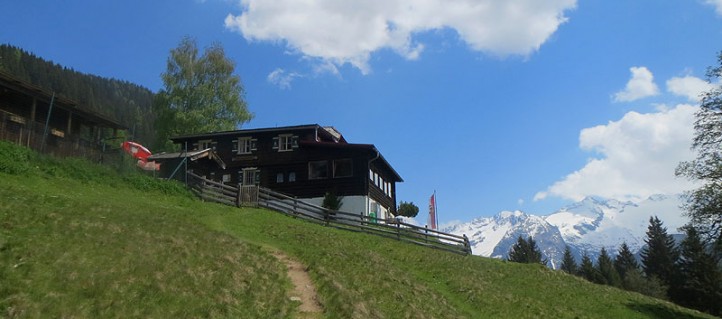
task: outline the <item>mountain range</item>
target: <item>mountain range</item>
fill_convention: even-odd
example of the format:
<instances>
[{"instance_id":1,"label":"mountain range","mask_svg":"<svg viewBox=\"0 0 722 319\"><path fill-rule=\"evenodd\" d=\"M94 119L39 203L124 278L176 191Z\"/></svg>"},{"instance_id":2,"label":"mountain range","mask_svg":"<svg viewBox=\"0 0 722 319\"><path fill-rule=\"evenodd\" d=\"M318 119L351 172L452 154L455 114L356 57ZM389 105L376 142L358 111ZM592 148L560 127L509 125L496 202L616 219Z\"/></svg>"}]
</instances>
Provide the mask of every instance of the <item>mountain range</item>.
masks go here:
<instances>
[{"instance_id":1,"label":"mountain range","mask_svg":"<svg viewBox=\"0 0 722 319\"><path fill-rule=\"evenodd\" d=\"M681 233L677 230L688 221L680 207L682 201L679 195L654 195L638 202L628 201L624 202L595 196L587 197L580 201L564 207L546 216L539 216L519 211L503 211L491 217L481 217L465 223L456 223L444 228L443 231L459 235L466 234L469 238L474 254L487 257L506 258L510 249L520 235L523 239L531 235L544 256L548 261L548 267L559 268L567 244L578 262L585 251L594 261L604 247L613 257L622 243L626 242L632 251L638 253L644 245L644 239L651 216L658 216L670 234Z\"/></svg>"}]
</instances>

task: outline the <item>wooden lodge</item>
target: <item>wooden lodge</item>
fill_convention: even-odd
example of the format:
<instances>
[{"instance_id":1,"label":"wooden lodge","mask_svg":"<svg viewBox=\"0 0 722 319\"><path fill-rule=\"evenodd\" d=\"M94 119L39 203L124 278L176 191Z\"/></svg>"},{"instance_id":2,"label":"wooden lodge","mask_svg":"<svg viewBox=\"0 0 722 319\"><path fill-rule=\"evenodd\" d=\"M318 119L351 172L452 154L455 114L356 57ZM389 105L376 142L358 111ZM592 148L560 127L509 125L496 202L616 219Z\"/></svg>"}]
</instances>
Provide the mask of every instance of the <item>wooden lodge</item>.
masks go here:
<instances>
[{"instance_id":1,"label":"wooden lodge","mask_svg":"<svg viewBox=\"0 0 722 319\"><path fill-rule=\"evenodd\" d=\"M356 213L381 219L391 218L396 209L396 183L404 181L373 144L358 144L348 143L337 129L315 125L308 125L240 130L180 136L170 139L180 145L184 152L169 154L164 153L153 155L148 159L161 162L161 176L169 177L176 172L175 177L181 179L186 165L189 171L208 179L230 185L256 185L301 199L320 206L326 193L331 193L342 197L342 211ZM181 164L180 159L187 157L187 161Z\"/></svg>"},{"instance_id":2,"label":"wooden lodge","mask_svg":"<svg viewBox=\"0 0 722 319\"><path fill-rule=\"evenodd\" d=\"M26 146L38 151L62 157L72 156L85 157L92 160L102 160L103 152L103 143L107 138L117 136L118 130L126 130L124 126L99 114L80 109L77 102L50 92L32 84L19 80L4 72L0 71L0 139Z\"/></svg>"}]
</instances>

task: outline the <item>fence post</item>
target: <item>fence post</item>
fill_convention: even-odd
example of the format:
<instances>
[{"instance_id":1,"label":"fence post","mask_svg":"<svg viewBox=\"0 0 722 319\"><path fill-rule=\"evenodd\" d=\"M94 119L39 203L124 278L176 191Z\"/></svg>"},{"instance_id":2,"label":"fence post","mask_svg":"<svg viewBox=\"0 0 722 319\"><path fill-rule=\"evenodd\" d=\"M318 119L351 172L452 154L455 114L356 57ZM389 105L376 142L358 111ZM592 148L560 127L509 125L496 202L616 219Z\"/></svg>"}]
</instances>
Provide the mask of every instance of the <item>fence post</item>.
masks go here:
<instances>
[{"instance_id":1,"label":"fence post","mask_svg":"<svg viewBox=\"0 0 722 319\"><path fill-rule=\"evenodd\" d=\"M236 201L236 205L237 207L241 207L241 202L242 204L241 197L242 188L240 184L238 185L238 189Z\"/></svg>"},{"instance_id":2,"label":"fence post","mask_svg":"<svg viewBox=\"0 0 722 319\"><path fill-rule=\"evenodd\" d=\"M471 254L472 252L470 247L470 243L468 238L464 233L463 235L464 241L464 245L465 253L467 254Z\"/></svg>"},{"instance_id":3,"label":"fence post","mask_svg":"<svg viewBox=\"0 0 722 319\"><path fill-rule=\"evenodd\" d=\"M400 240L400 223L396 223L397 229L397 240L401 241Z\"/></svg>"}]
</instances>

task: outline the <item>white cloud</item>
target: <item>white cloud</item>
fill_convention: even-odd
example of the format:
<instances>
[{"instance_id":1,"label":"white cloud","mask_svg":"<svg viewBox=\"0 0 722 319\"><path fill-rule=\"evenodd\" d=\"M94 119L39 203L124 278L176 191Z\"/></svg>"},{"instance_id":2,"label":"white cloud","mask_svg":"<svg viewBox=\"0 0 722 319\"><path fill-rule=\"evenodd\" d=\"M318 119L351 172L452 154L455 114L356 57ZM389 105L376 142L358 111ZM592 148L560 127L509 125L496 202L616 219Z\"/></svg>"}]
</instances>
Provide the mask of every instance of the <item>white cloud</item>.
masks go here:
<instances>
[{"instance_id":1,"label":"white cloud","mask_svg":"<svg viewBox=\"0 0 722 319\"><path fill-rule=\"evenodd\" d=\"M550 196L555 196L578 201L591 194L621 200L640 200L654 194L677 194L693 188L693 184L685 179L675 177L674 172L679 162L694 159L694 154L690 149L693 133L694 114L698 107L682 104L670 109L652 113L642 114L635 112L628 112L622 119L594 127L583 129L580 134L580 149L599 153L601 158L591 158L583 168L568 175L545 190L536 194L534 200L540 200Z\"/></svg>"},{"instance_id":2,"label":"white cloud","mask_svg":"<svg viewBox=\"0 0 722 319\"><path fill-rule=\"evenodd\" d=\"M303 77L299 74L294 72L287 72L280 68L278 68L273 71L267 76L267 81L273 84L278 86L282 89L291 89L291 82L296 78Z\"/></svg>"},{"instance_id":3,"label":"white cloud","mask_svg":"<svg viewBox=\"0 0 722 319\"><path fill-rule=\"evenodd\" d=\"M417 34L433 30L450 29L455 30L459 37L474 50L501 56L512 55L528 55L537 50L567 19L563 13L576 7L576 0L458 0L454 1L436 0L374 0L360 1L308 0L304 1L290 0L267 1L261 0L240 0L242 11L239 15L229 14L225 20L226 28L239 32L249 41L267 41L283 43L292 50L308 57L319 58L339 66L348 63L365 73L371 71L368 62L371 54L382 49L390 49L409 60L418 59L425 46L414 39Z\"/></svg>"},{"instance_id":4,"label":"white cloud","mask_svg":"<svg viewBox=\"0 0 722 319\"><path fill-rule=\"evenodd\" d=\"M645 67L631 67L630 69L632 76L626 85L625 89L614 94L614 102L628 102L651 96L657 95L660 91L654 81L652 73Z\"/></svg>"},{"instance_id":5,"label":"white cloud","mask_svg":"<svg viewBox=\"0 0 722 319\"><path fill-rule=\"evenodd\" d=\"M721 16L722 16L722 0L706 0L705 3L714 6L716 9L716 13Z\"/></svg>"},{"instance_id":6,"label":"white cloud","mask_svg":"<svg viewBox=\"0 0 722 319\"><path fill-rule=\"evenodd\" d=\"M687 97L690 102L699 102L701 99L701 93L709 91L713 88L713 85L699 78L692 76L686 76L684 77L676 77L672 78L666 82L667 90L668 91L676 95Z\"/></svg>"}]
</instances>

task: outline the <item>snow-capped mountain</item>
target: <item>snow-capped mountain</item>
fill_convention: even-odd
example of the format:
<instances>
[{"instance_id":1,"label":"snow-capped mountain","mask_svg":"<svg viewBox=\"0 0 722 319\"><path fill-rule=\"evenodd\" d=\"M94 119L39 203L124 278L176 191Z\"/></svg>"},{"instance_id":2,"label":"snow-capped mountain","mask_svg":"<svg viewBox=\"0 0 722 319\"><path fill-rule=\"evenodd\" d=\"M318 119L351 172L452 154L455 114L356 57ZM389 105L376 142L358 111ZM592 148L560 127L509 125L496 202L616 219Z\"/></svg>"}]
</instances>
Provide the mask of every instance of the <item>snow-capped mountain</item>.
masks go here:
<instances>
[{"instance_id":1,"label":"snow-capped mountain","mask_svg":"<svg viewBox=\"0 0 722 319\"><path fill-rule=\"evenodd\" d=\"M519 236L525 237L532 236L551 267L556 268L561 261L566 244L578 258L584 251L594 258L604 246L613 256L622 242L626 242L632 251L638 251L644 244L643 240L651 216L659 216L670 234L677 233L677 228L682 227L687 220L679 206L681 202L679 196L654 195L647 199L636 203L631 201L624 202L598 197L588 197L579 202L567 206L547 216L537 216L518 211L512 212L504 211L492 217L478 218L466 223L461 223L448 227L444 231L456 234L465 234L470 238L473 254L490 257L506 258L511 247Z\"/></svg>"}]
</instances>

